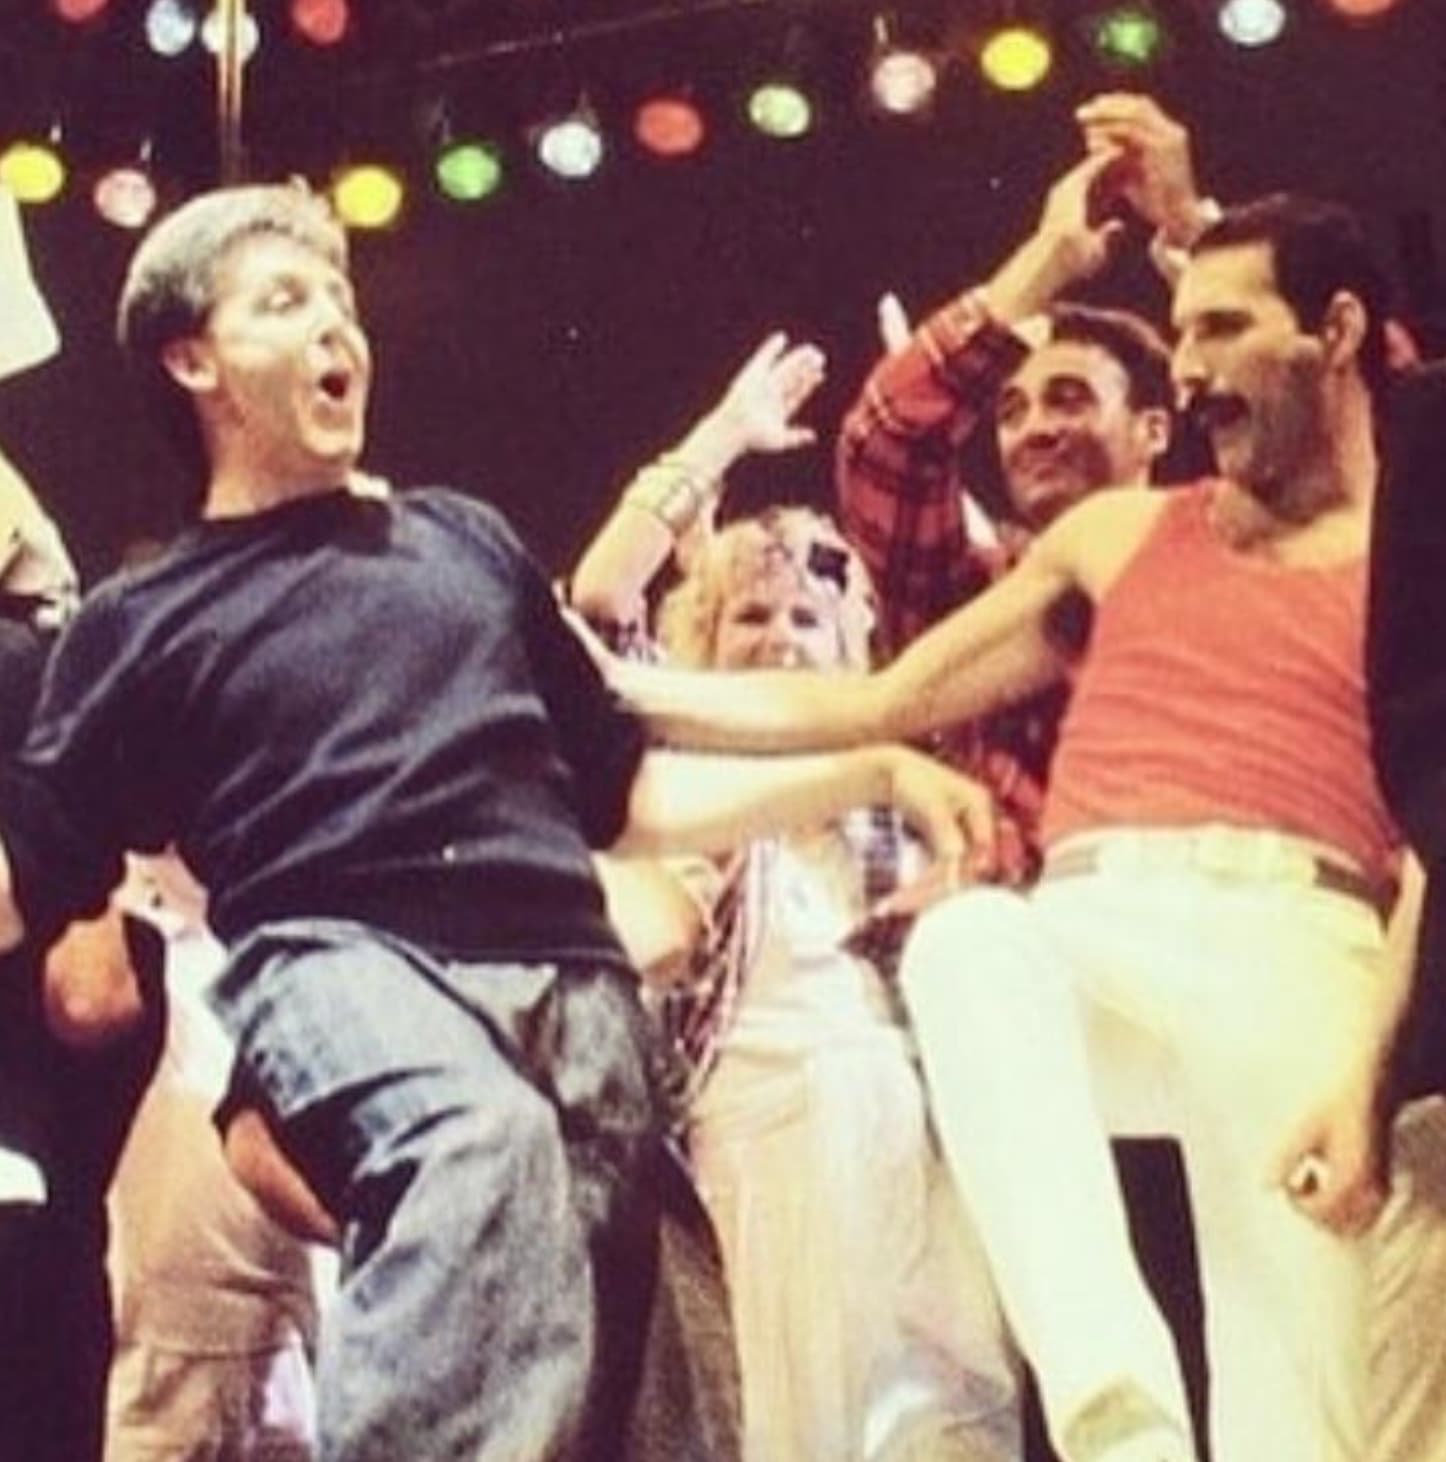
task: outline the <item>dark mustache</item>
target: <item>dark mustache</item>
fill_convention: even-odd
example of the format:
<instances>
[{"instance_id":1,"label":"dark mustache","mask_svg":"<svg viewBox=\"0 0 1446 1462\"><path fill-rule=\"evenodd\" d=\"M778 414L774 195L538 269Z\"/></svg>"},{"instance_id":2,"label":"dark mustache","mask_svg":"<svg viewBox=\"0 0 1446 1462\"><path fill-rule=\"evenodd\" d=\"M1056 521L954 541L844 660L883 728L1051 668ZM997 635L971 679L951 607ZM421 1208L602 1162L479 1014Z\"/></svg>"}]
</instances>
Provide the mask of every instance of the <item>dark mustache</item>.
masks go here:
<instances>
[{"instance_id":1,"label":"dark mustache","mask_svg":"<svg viewBox=\"0 0 1446 1462\"><path fill-rule=\"evenodd\" d=\"M1198 430L1206 430L1214 423L1234 417L1245 409L1245 403L1242 397L1234 393L1213 391L1203 386L1185 393L1180 401L1178 411L1179 415L1188 425Z\"/></svg>"}]
</instances>

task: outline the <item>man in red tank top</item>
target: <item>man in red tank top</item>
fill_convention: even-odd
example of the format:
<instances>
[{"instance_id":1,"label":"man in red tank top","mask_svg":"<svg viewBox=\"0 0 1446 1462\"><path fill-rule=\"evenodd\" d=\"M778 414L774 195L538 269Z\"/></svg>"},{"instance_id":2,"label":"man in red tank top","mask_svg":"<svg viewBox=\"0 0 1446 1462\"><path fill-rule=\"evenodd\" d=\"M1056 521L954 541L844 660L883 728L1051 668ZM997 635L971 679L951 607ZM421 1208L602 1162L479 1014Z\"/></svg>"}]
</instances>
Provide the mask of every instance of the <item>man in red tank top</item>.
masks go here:
<instances>
[{"instance_id":1,"label":"man in red tank top","mask_svg":"<svg viewBox=\"0 0 1446 1462\"><path fill-rule=\"evenodd\" d=\"M1011 1320L1040 1378L1052 1439L1069 1462L1181 1462L1194 1456L1174 1348L1137 1271L1107 1143L1110 1132L1166 1132L1181 1140L1195 1209L1208 1316L1213 1453L1218 1462L1345 1462L1365 1454L1364 1248L1357 1240L1383 1201L1380 1109L1385 1067L1406 999L1410 961L1391 954L1378 911L1400 850L1370 767L1362 678L1364 560L1376 466L1371 399L1384 370L1382 288L1354 219L1331 206L1280 197L1231 211L1196 242L1174 298L1176 386L1210 435L1223 476L1172 494L1108 489L1083 501L1042 534L1009 577L927 633L887 669L849 683L800 675L696 684L675 672L625 671L618 683L675 740L782 748L920 733L971 718L1049 683L1062 672L1045 620L1061 593L1080 589L1096 604L1096 627L1064 729L1046 808L1044 877L1031 894L977 887L925 914L906 954L904 977L945 1154L977 1217Z\"/></svg>"}]
</instances>

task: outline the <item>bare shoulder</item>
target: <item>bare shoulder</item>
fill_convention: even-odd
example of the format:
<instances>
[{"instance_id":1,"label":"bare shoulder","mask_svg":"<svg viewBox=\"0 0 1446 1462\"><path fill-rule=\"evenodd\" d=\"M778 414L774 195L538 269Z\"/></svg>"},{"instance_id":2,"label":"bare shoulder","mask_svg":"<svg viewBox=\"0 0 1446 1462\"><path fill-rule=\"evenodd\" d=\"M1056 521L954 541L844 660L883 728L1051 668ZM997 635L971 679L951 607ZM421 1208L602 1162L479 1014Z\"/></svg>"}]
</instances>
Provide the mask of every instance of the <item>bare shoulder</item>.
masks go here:
<instances>
[{"instance_id":1,"label":"bare shoulder","mask_svg":"<svg viewBox=\"0 0 1446 1462\"><path fill-rule=\"evenodd\" d=\"M1168 495L1156 488L1107 488L1093 493L1070 509L1040 537L1032 551L1053 560L1092 600L1105 592L1151 532L1165 506Z\"/></svg>"}]
</instances>

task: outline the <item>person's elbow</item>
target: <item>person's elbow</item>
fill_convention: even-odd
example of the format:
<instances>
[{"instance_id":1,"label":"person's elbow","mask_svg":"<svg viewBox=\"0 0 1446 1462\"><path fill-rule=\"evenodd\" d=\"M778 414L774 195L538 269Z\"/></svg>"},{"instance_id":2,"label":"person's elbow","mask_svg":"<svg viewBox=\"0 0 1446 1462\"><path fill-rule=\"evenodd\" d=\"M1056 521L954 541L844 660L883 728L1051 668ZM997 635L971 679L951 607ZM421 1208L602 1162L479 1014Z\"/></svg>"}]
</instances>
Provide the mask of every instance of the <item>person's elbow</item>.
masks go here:
<instances>
[{"instance_id":1,"label":"person's elbow","mask_svg":"<svg viewBox=\"0 0 1446 1462\"><path fill-rule=\"evenodd\" d=\"M120 1038L136 1027L144 1011L144 997L128 950L119 914L112 908L98 919L72 924L45 954L42 974L46 1022L55 1037L69 1045L95 1048Z\"/></svg>"},{"instance_id":2,"label":"person's elbow","mask_svg":"<svg viewBox=\"0 0 1446 1462\"><path fill-rule=\"evenodd\" d=\"M661 856L674 850L672 833L674 825L668 814L668 798L658 784L662 776L656 765L660 753L653 751L646 756L634 780L629 798L625 820L616 839L604 852L615 858L645 858Z\"/></svg>"},{"instance_id":3,"label":"person's elbow","mask_svg":"<svg viewBox=\"0 0 1446 1462\"><path fill-rule=\"evenodd\" d=\"M683 879L658 860L624 859L604 856L595 859L596 871L604 892L608 917L631 963L647 985L670 989L688 973L691 958L705 931L706 917L698 901L690 894Z\"/></svg>"},{"instance_id":4,"label":"person's elbow","mask_svg":"<svg viewBox=\"0 0 1446 1462\"><path fill-rule=\"evenodd\" d=\"M572 579L569 588L569 607L591 625L630 625L640 622L645 612L645 601L633 586L621 583L609 576L593 576L579 571Z\"/></svg>"}]
</instances>

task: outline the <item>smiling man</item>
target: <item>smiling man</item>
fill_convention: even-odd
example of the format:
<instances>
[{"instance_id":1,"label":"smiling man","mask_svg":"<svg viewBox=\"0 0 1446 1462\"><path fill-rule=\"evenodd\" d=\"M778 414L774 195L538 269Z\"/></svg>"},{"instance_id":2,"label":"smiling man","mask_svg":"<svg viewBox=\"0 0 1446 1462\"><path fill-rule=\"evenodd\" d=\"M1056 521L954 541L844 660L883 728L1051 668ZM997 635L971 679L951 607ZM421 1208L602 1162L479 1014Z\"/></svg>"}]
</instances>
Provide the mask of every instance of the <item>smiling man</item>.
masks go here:
<instances>
[{"instance_id":1,"label":"smiling man","mask_svg":"<svg viewBox=\"0 0 1446 1462\"><path fill-rule=\"evenodd\" d=\"M1119 224L1098 217L1122 154L1090 156L1071 167L1051 188L1035 229L986 282L965 290L926 319L909 339L875 366L843 424L838 447L837 482L841 520L878 584L889 637L897 649L982 587L997 567L984 545L971 541L962 496L960 448L975 432L992 425L1015 537L1037 533L1099 487L1147 484L1170 441L1171 398L1166 347L1153 327L1137 315L1061 302L1059 296L1105 268Z\"/></svg>"},{"instance_id":2,"label":"smiling man","mask_svg":"<svg viewBox=\"0 0 1446 1462\"><path fill-rule=\"evenodd\" d=\"M556 608L547 580L494 509L445 489L361 495L349 485L363 444L371 360L348 277L344 234L319 200L293 187L251 187L204 194L161 222L135 253L119 306L119 335L154 402L197 468L202 515L156 562L105 583L86 600L57 651L25 751L0 788L0 947L50 931L105 899L126 851L175 847L210 895L208 919L231 956L214 1003L236 1046L247 1097L273 1118L281 1143L342 1229L342 1285L322 1327L317 1374L321 1454L332 1462L631 1457L648 1429L634 1413L656 1277L660 1121L654 1043L592 869L590 847L725 850L769 828L819 822L863 801L898 799L945 856L963 852L965 817L986 837L982 793L964 780L901 748L786 761L721 762L645 750L641 725L616 705ZM727 1419L706 1430L699 1396L671 1392L666 1456L713 1460L735 1451Z\"/></svg>"},{"instance_id":3,"label":"smiling man","mask_svg":"<svg viewBox=\"0 0 1446 1462\"><path fill-rule=\"evenodd\" d=\"M894 653L1000 576L1031 539L1071 507L1102 487L1148 486L1172 438L1168 352L1157 331L1137 314L1061 301L1060 295L1106 268L1120 224L1103 215L1102 202L1114 195L1125 154L1117 149L1079 160L1053 184L1032 232L984 283L968 288L935 312L873 369L839 432L836 477L840 521L863 557L879 592L881 638ZM950 735L949 750L954 763L987 781L1000 807L1007 867L1019 878L1034 873L1044 787L1067 695L1063 684ZM991 429L1007 498L1007 516L990 526L963 480L963 451L968 440ZM1076 652L1087 635L1088 618L1077 602L1058 613L1055 628L1062 644ZM1187 151L1174 167L1193 198Z\"/></svg>"},{"instance_id":4,"label":"smiling man","mask_svg":"<svg viewBox=\"0 0 1446 1462\"><path fill-rule=\"evenodd\" d=\"M1380 1091L1409 984L1409 961L1388 954L1379 911L1401 850L1371 769L1363 691L1365 555L1376 466L1371 400L1383 373L1382 286L1355 220L1335 206L1280 196L1232 210L1198 240L1174 298L1176 386L1207 427L1227 475L1162 495L1131 488L1097 493L1058 520L999 584L921 638L890 667L866 678L750 675L724 687L641 666L619 671L619 682L675 741L796 747L925 732L982 714L1062 673L1045 627L1050 607L1068 590L1088 594L1097 617L1056 754L1043 825L1045 867L1034 891L968 890L925 914L906 953L904 978L942 1146L980 1227L1009 1316L1038 1373L1054 1442L1068 1462L1171 1462L1194 1457L1174 1348L1138 1273L1106 1139L1109 1132L1178 1136L1194 1201L1207 1314L1214 1456L1344 1462L1364 1455L1364 1230L1383 1201Z\"/></svg>"}]
</instances>

